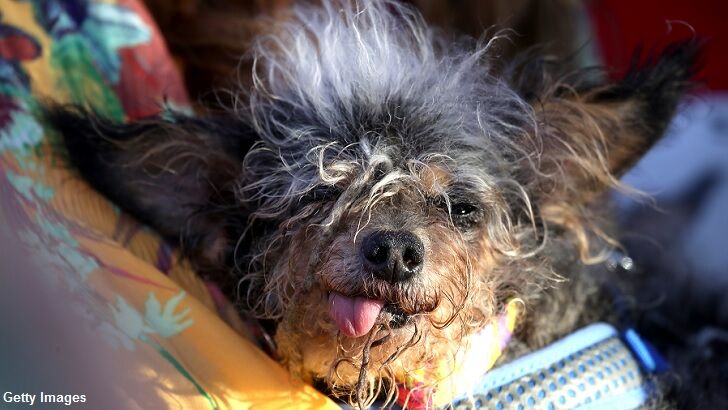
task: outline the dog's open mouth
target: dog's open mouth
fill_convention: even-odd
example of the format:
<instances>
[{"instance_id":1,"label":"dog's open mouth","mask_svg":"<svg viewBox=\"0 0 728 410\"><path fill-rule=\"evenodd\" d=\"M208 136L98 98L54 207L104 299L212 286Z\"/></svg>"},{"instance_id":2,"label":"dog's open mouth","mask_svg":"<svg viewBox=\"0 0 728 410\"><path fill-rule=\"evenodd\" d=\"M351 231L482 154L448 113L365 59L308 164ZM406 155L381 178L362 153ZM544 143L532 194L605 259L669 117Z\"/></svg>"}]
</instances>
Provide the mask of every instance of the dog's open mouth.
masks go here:
<instances>
[{"instance_id":1,"label":"dog's open mouth","mask_svg":"<svg viewBox=\"0 0 728 410\"><path fill-rule=\"evenodd\" d=\"M361 296L348 296L335 292L330 292L328 300L330 314L334 319L340 331L345 335L351 337L360 337L370 332L382 311L390 315L389 326L394 329L400 328L406 324L410 316L397 305L377 299L373 299Z\"/></svg>"}]
</instances>

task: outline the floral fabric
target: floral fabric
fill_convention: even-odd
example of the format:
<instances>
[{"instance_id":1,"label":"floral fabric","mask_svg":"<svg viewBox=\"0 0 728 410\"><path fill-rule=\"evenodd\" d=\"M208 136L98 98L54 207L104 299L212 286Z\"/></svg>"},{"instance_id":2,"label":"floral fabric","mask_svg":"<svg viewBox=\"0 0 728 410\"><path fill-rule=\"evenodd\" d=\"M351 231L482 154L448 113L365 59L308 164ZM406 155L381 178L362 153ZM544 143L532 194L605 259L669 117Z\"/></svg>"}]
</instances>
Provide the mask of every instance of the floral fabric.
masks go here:
<instances>
[{"instance_id":1,"label":"floral fabric","mask_svg":"<svg viewBox=\"0 0 728 410\"><path fill-rule=\"evenodd\" d=\"M157 113L162 103L184 110L189 102L179 74L145 8L136 0L101 1L67 0L0 0L0 233L28 249L34 266L46 285L63 288L72 296L68 302L81 312L96 342L108 348L109 355L140 361L138 378L150 378L147 386L171 408L212 408L255 407L259 408L324 407L336 405L310 387L295 380L249 341L240 318L214 287L202 281L177 258L172 247L98 194L76 175L53 149L59 138L38 119L38 102L46 99L89 106L111 118L124 121ZM140 392L129 391L131 397Z\"/></svg>"}]
</instances>

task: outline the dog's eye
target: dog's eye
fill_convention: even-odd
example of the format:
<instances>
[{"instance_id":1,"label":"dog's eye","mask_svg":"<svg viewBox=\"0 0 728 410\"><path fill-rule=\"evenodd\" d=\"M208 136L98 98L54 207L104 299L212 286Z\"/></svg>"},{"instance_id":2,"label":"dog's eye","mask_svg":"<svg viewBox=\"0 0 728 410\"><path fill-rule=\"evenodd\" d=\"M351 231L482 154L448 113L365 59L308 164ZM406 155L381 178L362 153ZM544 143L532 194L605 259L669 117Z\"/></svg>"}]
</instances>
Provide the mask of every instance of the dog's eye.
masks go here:
<instances>
[{"instance_id":1,"label":"dog's eye","mask_svg":"<svg viewBox=\"0 0 728 410\"><path fill-rule=\"evenodd\" d=\"M455 202L451 204L450 212L453 222L458 228L467 229L476 225L482 219L482 211L480 207L475 204L468 202Z\"/></svg>"},{"instance_id":2,"label":"dog's eye","mask_svg":"<svg viewBox=\"0 0 728 410\"><path fill-rule=\"evenodd\" d=\"M453 204L451 210L453 217L462 217L467 216L477 211L477 207L471 204L467 203L457 203Z\"/></svg>"}]
</instances>

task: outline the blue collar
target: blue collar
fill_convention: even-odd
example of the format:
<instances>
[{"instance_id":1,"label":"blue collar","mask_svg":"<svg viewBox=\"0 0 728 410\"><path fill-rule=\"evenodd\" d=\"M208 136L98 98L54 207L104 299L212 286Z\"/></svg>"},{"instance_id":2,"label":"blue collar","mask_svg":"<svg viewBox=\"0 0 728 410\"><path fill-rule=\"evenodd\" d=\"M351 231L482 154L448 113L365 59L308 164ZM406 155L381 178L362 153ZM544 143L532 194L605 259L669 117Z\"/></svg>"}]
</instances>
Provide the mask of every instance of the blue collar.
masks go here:
<instances>
[{"instance_id":1,"label":"blue collar","mask_svg":"<svg viewBox=\"0 0 728 410\"><path fill-rule=\"evenodd\" d=\"M664 371L667 367L658 353L631 328L620 334L613 326L605 323L596 323L581 329L539 350L530 353L487 373L471 394L454 401L452 405L455 409L487 408L492 409L558 409L565 408L622 410L639 408L649 400L655 388L651 375Z\"/></svg>"}]
</instances>

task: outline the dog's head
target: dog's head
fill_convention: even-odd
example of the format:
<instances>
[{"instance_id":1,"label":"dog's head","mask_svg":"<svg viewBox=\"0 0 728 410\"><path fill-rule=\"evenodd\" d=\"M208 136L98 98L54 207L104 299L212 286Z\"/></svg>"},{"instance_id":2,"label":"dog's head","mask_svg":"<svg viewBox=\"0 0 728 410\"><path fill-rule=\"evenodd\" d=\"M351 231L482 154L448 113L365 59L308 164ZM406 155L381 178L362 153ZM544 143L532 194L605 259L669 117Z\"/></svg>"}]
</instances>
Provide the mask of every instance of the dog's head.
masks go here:
<instances>
[{"instance_id":1,"label":"dog's head","mask_svg":"<svg viewBox=\"0 0 728 410\"><path fill-rule=\"evenodd\" d=\"M86 176L113 198L170 237L182 234L184 248L201 269L233 270L240 278L237 295L258 317L276 320L279 352L291 370L305 377L322 378L332 387L348 391L359 382L396 378L446 360L454 361L468 338L495 319L507 300L540 291L555 275L548 249L559 245L585 261L596 250L590 238L601 234L589 207L663 133L689 78L696 47L691 42L674 45L630 71L621 81L611 83L597 70L563 73L558 62L531 52L508 64L499 62L494 39L487 42L448 41L428 28L413 10L387 1L361 1L359 8L334 1L319 8L299 9L262 38L255 50L254 89L239 93L239 105L219 116L154 120L123 127L95 121L86 127L80 117L67 116L55 121L64 131L73 160L83 168L85 159L74 153L72 132L105 135L95 148L103 160L87 167L117 165L107 176Z\"/></svg>"}]
</instances>

